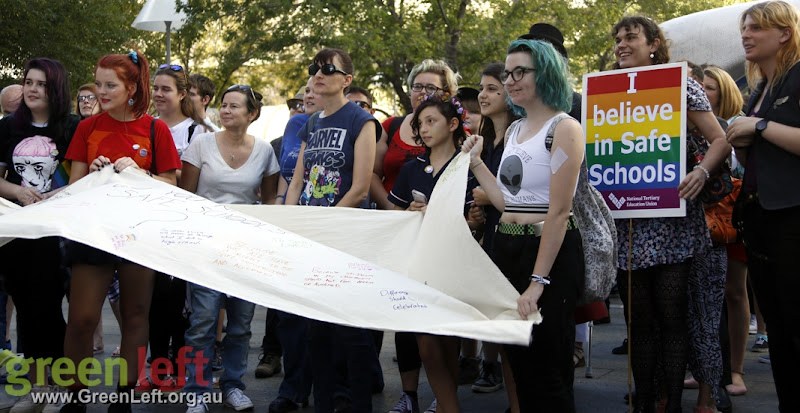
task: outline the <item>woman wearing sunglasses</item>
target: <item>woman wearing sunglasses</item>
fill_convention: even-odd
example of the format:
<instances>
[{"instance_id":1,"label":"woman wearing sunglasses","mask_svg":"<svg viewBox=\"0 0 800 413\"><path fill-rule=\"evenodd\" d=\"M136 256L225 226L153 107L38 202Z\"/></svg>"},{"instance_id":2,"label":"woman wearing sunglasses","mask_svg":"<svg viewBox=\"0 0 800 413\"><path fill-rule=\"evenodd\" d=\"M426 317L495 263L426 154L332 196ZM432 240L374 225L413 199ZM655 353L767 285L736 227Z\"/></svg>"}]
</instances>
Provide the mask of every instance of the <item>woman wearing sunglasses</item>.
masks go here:
<instances>
[{"instance_id":1,"label":"woman wearing sunglasses","mask_svg":"<svg viewBox=\"0 0 800 413\"><path fill-rule=\"evenodd\" d=\"M233 85L223 93L220 114L223 130L219 132L205 133L196 137L183 155L183 175L180 187L217 203L230 204L274 204L276 190L275 177L280 169L271 144L246 133L248 126L260 116L262 95L254 91L248 86ZM237 411L253 407L253 402L241 391L245 388L242 377L246 370L248 345L251 334L250 327L255 308L254 304L196 284L189 283L189 293L192 309L189 319L190 325L186 332L186 345L193 349L186 357L193 357L201 352L205 355L214 354L217 322L221 308L226 308L227 329L223 344L222 358L224 367L220 382L226 405L233 407ZM195 365L188 366L189 380L184 391L196 394L201 401L201 395L211 393L212 362L203 364L202 372L198 372ZM187 413L205 413L208 407L202 402L188 408ZM201 376L205 382L196 379Z\"/></svg>"},{"instance_id":2,"label":"woman wearing sunglasses","mask_svg":"<svg viewBox=\"0 0 800 413\"><path fill-rule=\"evenodd\" d=\"M300 136L302 142L295 171L286 198L286 205L305 205L339 207L365 207L374 163L376 142L381 132L380 126L374 117L345 97L353 78L354 67L349 55L341 49L322 49L315 57L309 68L313 89L319 98L323 109L313 128ZM334 362L337 357L347 358L347 381L351 397L352 411L371 412L372 374L363 361L375 356L375 347L371 330L335 325L313 320L310 328L315 408L316 412L330 412L334 410L333 397L336 373Z\"/></svg>"},{"instance_id":3,"label":"woman wearing sunglasses","mask_svg":"<svg viewBox=\"0 0 800 413\"><path fill-rule=\"evenodd\" d=\"M113 168L117 173L129 168L138 169L158 180L176 185L176 170L182 166L167 126L163 121L154 119L145 112L150 103L150 78L147 58L134 51L127 54L107 55L99 60L95 72L97 94L103 113L83 121L78 127L65 157L72 160L70 183L74 183L90 173L105 168ZM120 377L118 391L128 393L132 390L139 373L133 366L139 366L137 350L148 345L148 317L154 278L153 270L105 252L72 241L68 247L68 257L72 264L72 274L69 315L65 343L65 355L76 363L92 357L92 336L101 314L102 304L116 270L120 281L121 333L121 355L129 366L126 377ZM86 405L78 401L63 407L62 412L86 412ZM109 412L131 412L130 403L121 402L110 404ZM75 384L71 388L77 401L81 385Z\"/></svg>"},{"instance_id":4,"label":"woman wearing sunglasses","mask_svg":"<svg viewBox=\"0 0 800 413\"><path fill-rule=\"evenodd\" d=\"M161 120L165 122L170 129L179 155L182 155L193 138L201 133L209 132L204 126L203 120L196 112L192 101L188 95L191 83L185 69L179 65L162 64L157 71L154 79L152 100ZM180 170L177 176L180 180Z\"/></svg>"},{"instance_id":5,"label":"woman wearing sunglasses","mask_svg":"<svg viewBox=\"0 0 800 413\"><path fill-rule=\"evenodd\" d=\"M189 95L191 83L185 69L179 65L161 64L156 72L153 83L152 100L161 120L169 127L179 157L185 151L194 137L207 131L205 127L202 119L196 112L195 107ZM184 304L186 296L186 281L161 273L156 272L150 310L150 326L149 339L151 359L165 358L169 360L170 348L174 359L178 354L178 350L184 346L184 335L188 326L188 321L184 315ZM164 385L157 386L160 390L169 392L177 389L176 379L167 372L162 378ZM146 391L156 387L149 379L147 381L138 383L137 391ZM180 182L182 169L177 169L176 174L178 182Z\"/></svg>"}]
</instances>

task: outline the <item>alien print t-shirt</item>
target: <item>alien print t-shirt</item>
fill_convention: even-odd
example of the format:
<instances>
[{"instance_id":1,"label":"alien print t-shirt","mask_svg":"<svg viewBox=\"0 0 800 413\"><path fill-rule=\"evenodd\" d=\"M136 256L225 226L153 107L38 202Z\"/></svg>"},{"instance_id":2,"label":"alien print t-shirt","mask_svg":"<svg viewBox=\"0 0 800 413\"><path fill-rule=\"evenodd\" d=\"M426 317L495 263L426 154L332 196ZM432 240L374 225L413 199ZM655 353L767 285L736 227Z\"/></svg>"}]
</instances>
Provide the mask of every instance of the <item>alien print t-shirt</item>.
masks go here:
<instances>
[{"instance_id":1,"label":"alien print t-shirt","mask_svg":"<svg viewBox=\"0 0 800 413\"><path fill-rule=\"evenodd\" d=\"M374 117L354 103L349 102L333 114L319 118L312 130L297 135L307 144L303 156L304 176L303 189L298 203L302 205L325 206L335 206L339 201L351 188L353 179L354 155L354 148L357 137L363 127L370 127L366 123L374 124L370 130L372 138L377 140L380 126Z\"/></svg>"},{"instance_id":2,"label":"alien print t-shirt","mask_svg":"<svg viewBox=\"0 0 800 413\"><path fill-rule=\"evenodd\" d=\"M23 187L35 188L41 193L49 192L67 184L68 178L63 162L68 144L77 127L79 118L73 115L65 122L63 127L59 128L54 125L42 125L28 124L21 127L13 116L8 116L0 120L0 166L4 166L8 174L6 179L10 182Z\"/></svg>"}]
</instances>

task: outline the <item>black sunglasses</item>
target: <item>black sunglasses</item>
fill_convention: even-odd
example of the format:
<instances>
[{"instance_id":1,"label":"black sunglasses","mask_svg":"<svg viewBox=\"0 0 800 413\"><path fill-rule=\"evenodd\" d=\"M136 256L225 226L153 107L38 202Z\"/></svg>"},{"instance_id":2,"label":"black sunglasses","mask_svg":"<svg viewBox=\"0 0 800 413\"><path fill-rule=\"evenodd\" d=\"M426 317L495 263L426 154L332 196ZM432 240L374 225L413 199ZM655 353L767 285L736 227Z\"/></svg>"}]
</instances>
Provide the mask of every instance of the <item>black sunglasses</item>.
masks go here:
<instances>
[{"instance_id":1,"label":"black sunglasses","mask_svg":"<svg viewBox=\"0 0 800 413\"><path fill-rule=\"evenodd\" d=\"M323 75L331 75L335 73L340 73L344 75L348 75L348 73L336 67L334 64L330 63L321 66L313 62L308 68L308 73L312 76L316 75L318 71L322 70Z\"/></svg>"},{"instance_id":2,"label":"black sunglasses","mask_svg":"<svg viewBox=\"0 0 800 413\"><path fill-rule=\"evenodd\" d=\"M253 89L250 86L246 85L233 85L226 90L228 91L243 91L246 95L248 91L249 91L254 101L257 101L256 97L255 97Z\"/></svg>"},{"instance_id":3,"label":"black sunglasses","mask_svg":"<svg viewBox=\"0 0 800 413\"><path fill-rule=\"evenodd\" d=\"M362 101L353 101L353 102L363 109L370 109L372 108L370 104L368 102Z\"/></svg>"}]
</instances>

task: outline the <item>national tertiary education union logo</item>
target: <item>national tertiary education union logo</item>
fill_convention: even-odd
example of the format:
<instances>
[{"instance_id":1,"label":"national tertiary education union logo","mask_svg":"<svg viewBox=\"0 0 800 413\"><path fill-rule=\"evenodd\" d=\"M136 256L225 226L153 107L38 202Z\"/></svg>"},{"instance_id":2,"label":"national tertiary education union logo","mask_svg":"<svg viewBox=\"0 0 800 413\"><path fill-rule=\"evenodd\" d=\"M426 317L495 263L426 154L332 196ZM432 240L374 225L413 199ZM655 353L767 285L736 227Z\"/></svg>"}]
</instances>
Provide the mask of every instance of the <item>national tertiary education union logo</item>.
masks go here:
<instances>
[{"instance_id":1,"label":"national tertiary education union logo","mask_svg":"<svg viewBox=\"0 0 800 413\"><path fill-rule=\"evenodd\" d=\"M616 207L618 209L620 209L625 203L626 199L623 197L617 198L613 193L609 193L608 197Z\"/></svg>"}]
</instances>

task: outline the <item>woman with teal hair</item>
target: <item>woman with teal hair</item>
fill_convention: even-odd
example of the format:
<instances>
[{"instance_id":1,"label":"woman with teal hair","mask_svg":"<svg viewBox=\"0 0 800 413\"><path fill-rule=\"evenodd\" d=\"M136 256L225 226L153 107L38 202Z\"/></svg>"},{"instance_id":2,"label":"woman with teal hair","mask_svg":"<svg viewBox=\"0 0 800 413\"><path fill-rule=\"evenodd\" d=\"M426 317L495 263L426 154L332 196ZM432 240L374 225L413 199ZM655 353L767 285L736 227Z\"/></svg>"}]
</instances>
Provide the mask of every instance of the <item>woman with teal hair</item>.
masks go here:
<instances>
[{"instance_id":1,"label":"woman with teal hair","mask_svg":"<svg viewBox=\"0 0 800 413\"><path fill-rule=\"evenodd\" d=\"M571 108L572 90L568 82L569 74L565 60L548 42L519 39L511 43L500 79L516 112L524 116L509 127L497 179L480 158L484 138L476 134L464 141L463 150L470 153L470 167L495 208L502 212L495 236L492 254L494 261L519 293L518 310L521 318L526 319L541 307L545 311L542 323L533 326L530 346L504 346L518 388L526 390L518 392L520 411L575 412L573 382L574 375L573 352L575 333L574 311L584 272L583 252L580 233L570 211L584 152L584 140L581 125L566 114ZM545 139L552 134L551 144Z\"/></svg>"}]
</instances>

